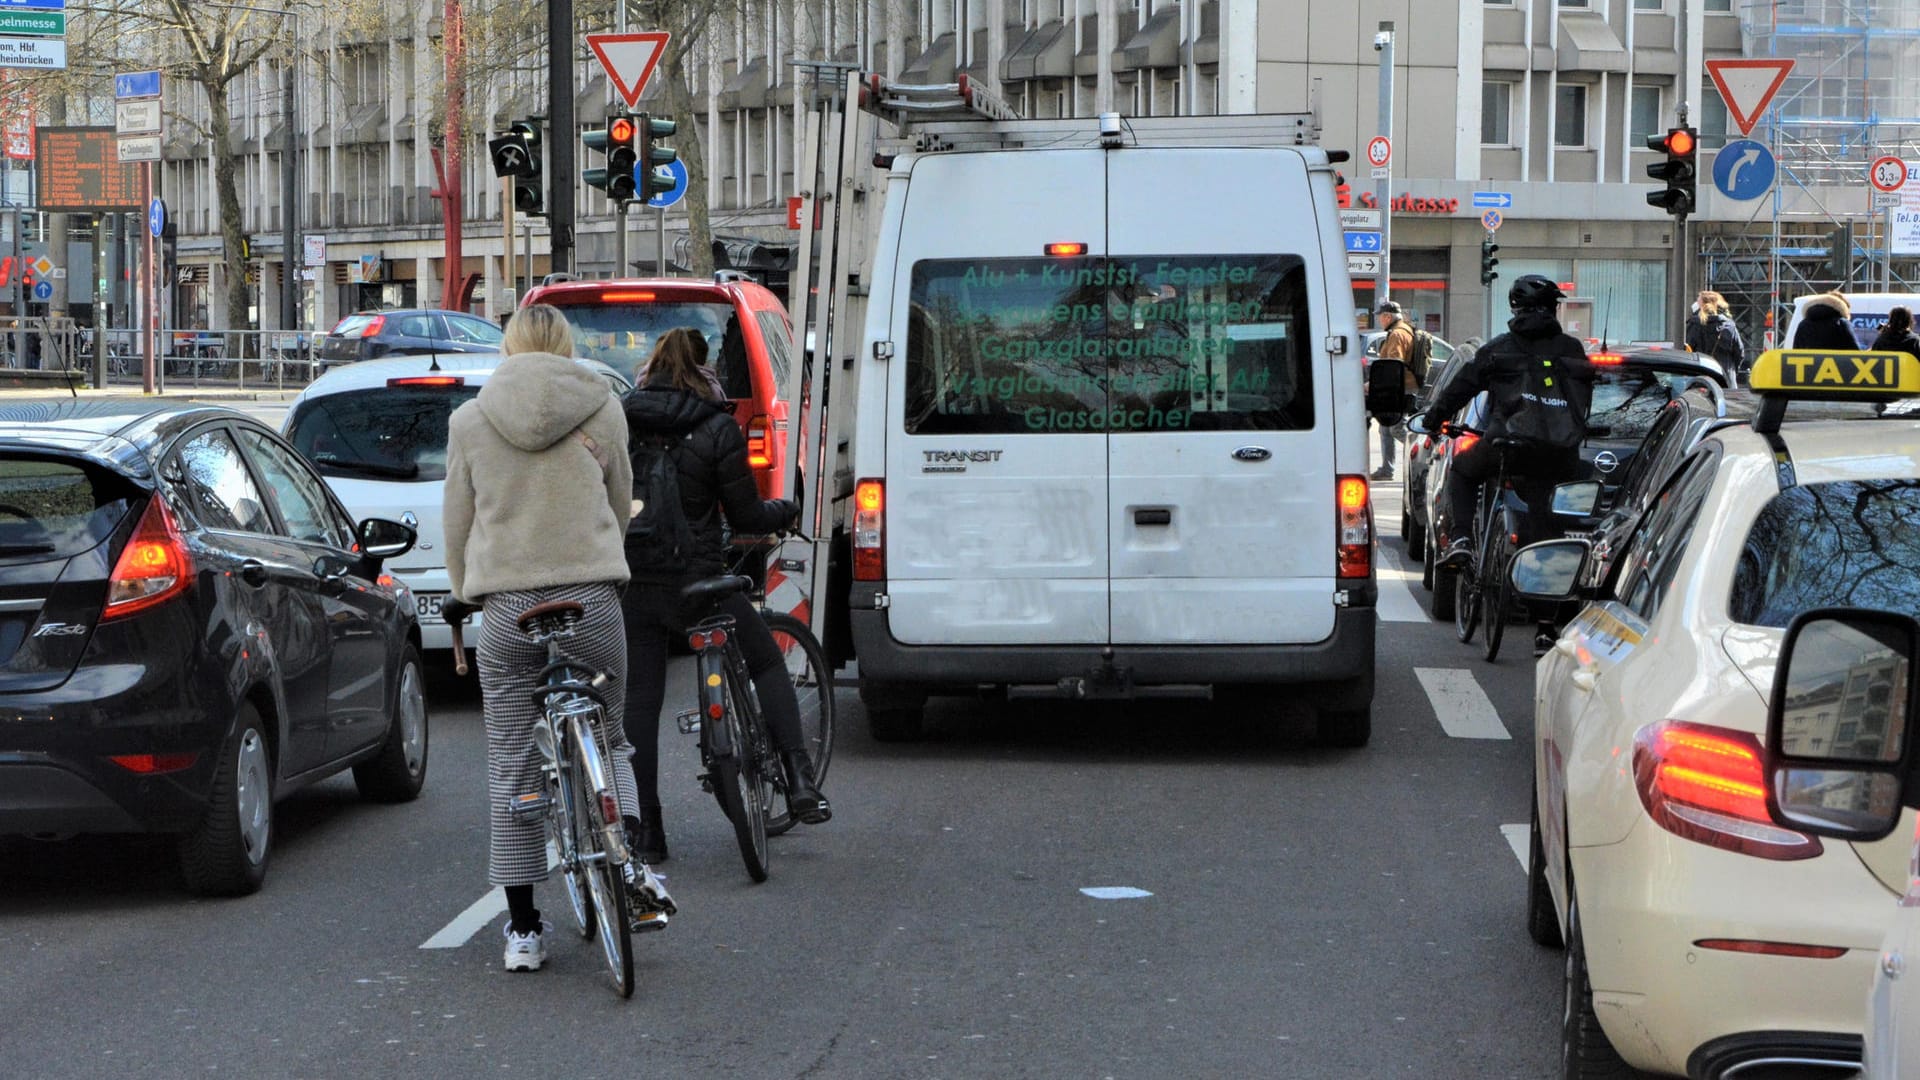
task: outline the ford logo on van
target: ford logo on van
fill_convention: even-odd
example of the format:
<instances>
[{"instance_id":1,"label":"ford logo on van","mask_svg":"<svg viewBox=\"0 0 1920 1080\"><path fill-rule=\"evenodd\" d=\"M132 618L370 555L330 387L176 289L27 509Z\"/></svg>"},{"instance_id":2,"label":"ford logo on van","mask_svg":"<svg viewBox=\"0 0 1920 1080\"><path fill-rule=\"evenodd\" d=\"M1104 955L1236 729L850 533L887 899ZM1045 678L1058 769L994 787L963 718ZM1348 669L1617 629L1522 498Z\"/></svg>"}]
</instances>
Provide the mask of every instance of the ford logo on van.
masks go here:
<instances>
[{"instance_id":1,"label":"ford logo on van","mask_svg":"<svg viewBox=\"0 0 1920 1080\"><path fill-rule=\"evenodd\" d=\"M1235 449L1232 453L1232 457L1237 460L1247 462L1259 462L1268 460L1272 455L1268 449L1258 446L1245 446Z\"/></svg>"}]
</instances>

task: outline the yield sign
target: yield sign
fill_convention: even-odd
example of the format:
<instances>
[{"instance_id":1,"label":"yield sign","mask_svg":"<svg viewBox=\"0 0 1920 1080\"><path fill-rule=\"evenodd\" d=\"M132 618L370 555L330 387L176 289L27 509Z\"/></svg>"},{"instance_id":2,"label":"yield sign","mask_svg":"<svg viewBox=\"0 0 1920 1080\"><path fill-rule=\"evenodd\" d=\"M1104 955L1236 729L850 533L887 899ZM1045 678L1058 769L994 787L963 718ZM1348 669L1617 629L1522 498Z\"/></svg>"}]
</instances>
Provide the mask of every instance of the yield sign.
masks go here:
<instances>
[{"instance_id":1,"label":"yield sign","mask_svg":"<svg viewBox=\"0 0 1920 1080\"><path fill-rule=\"evenodd\" d=\"M1705 65L1741 135L1748 135L1792 70L1794 63L1793 59L1754 58L1709 60Z\"/></svg>"},{"instance_id":2,"label":"yield sign","mask_svg":"<svg viewBox=\"0 0 1920 1080\"><path fill-rule=\"evenodd\" d=\"M629 109L637 107L641 94L665 51L671 34L663 31L620 33L595 33L586 35L586 40Z\"/></svg>"}]
</instances>

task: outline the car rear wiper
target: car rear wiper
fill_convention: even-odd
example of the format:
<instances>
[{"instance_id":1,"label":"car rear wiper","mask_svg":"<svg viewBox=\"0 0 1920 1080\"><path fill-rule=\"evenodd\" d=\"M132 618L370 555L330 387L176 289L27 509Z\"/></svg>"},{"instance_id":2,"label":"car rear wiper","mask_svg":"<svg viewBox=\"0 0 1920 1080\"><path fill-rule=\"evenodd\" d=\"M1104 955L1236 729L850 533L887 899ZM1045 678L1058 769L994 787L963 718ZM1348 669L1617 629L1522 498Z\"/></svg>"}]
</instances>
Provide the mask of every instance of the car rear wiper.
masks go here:
<instances>
[{"instance_id":1,"label":"car rear wiper","mask_svg":"<svg viewBox=\"0 0 1920 1080\"><path fill-rule=\"evenodd\" d=\"M401 479L411 479L417 477L420 471L418 464L390 464L374 462L342 460L329 456L320 456L314 463L322 469L327 469Z\"/></svg>"},{"instance_id":2,"label":"car rear wiper","mask_svg":"<svg viewBox=\"0 0 1920 1080\"><path fill-rule=\"evenodd\" d=\"M48 544L0 544L0 557L5 557L42 554L49 554L56 551L55 546Z\"/></svg>"}]
</instances>

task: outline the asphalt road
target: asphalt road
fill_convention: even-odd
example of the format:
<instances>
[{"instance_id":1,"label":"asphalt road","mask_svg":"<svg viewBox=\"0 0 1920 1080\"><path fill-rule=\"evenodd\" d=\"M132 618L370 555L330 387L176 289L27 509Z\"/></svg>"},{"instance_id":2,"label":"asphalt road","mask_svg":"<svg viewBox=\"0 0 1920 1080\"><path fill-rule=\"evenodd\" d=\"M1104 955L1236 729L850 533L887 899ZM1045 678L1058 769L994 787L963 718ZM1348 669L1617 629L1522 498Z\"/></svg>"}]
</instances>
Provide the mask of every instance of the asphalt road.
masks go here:
<instances>
[{"instance_id":1,"label":"asphalt road","mask_svg":"<svg viewBox=\"0 0 1920 1080\"><path fill-rule=\"evenodd\" d=\"M1374 744L1361 751L1314 750L1301 737L1303 718L1283 699L1269 716L1223 715L1203 704L1100 708L941 702L933 739L907 747L870 741L853 692L842 690L840 742L828 781L835 820L774 841L773 879L751 884L716 805L696 787L693 741L668 727L662 738L671 859L664 867L683 912L666 932L638 941L640 990L627 1003L606 989L596 947L559 933L543 973L502 972L499 916L454 948L421 948L486 895L483 743L475 693L444 678L435 685L430 780L420 801L400 807L364 805L341 777L281 803L277 854L265 891L246 900L196 901L180 893L165 850L135 838L0 842L0 1012L5 1074L50 1077L314 1076L835 1077L1543 1077L1556 1064L1560 958L1525 938L1522 869L1505 828L1527 820L1530 660L1517 653L1488 666L1412 607L1420 586L1385 568ZM1381 488L1378 514L1391 535L1397 488ZM549 917L565 922L557 883L539 893ZM1082 891L1106 886L1151 894L1100 900Z\"/></svg>"}]
</instances>

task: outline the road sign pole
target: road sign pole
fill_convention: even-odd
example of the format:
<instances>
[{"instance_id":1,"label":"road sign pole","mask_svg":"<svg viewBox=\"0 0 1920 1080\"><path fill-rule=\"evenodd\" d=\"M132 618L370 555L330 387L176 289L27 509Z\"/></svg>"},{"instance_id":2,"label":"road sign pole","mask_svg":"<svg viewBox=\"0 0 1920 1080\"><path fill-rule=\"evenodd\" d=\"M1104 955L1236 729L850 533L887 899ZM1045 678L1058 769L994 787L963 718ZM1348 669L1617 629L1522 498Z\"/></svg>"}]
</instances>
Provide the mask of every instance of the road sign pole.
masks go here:
<instances>
[{"instance_id":1,"label":"road sign pole","mask_svg":"<svg viewBox=\"0 0 1920 1080\"><path fill-rule=\"evenodd\" d=\"M666 207L660 207L657 212L657 254L656 269L658 276L668 276L667 266Z\"/></svg>"},{"instance_id":2,"label":"road sign pole","mask_svg":"<svg viewBox=\"0 0 1920 1080\"><path fill-rule=\"evenodd\" d=\"M616 279L625 276L628 272L628 203L624 200L615 200L614 213L615 255L612 277Z\"/></svg>"},{"instance_id":3,"label":"road sign pole","mask_svg":"<svg viewBox=\"0 0 1920 1080\"><path fill-rule=\"evenodd\" d=\"M1483 286L1485 314L1485 336L1483 340L1490 341L1497 333L1497 311L1496 307L1497 279ZM1496 235L1494 230L1490 229L1486 231L1486 242L1492 242Z\"/></svg>"},{"instance_id":4,"label":"road sign pole","mask_svg":"<svg viewBox=\"0 0 1920 1080\"><path fill-rule=\"evenodd\" d=\"M1395 46L1394 23L1390 21L1379 22L1379 32L1375 39L1380 57L1378 134L1390 140L1393 134L1394 58ZM1390 166L1388 174L1377 183L1377 196L1383 216L1380 257L1380 271L1375 292L1375 308L1390 298L1392 203L1392 180Z\"/></svg>"},{"instance_id":5,"label":"road sign pole","mask_svg":"<svg viewBox=\"0 0 1920 1080\"><path fill-rule=\"evenodd\" d=\"M140 333L143 374L143 393L155 394L156 343L154 334L157 318L152 309L152 299L154 294L155 254L157 242L150 229L142 230L143 270L140 283ZM153 162L147 162L142 170L142 203L151 203L153 183Z\"/></svg>"}]
</instances>

